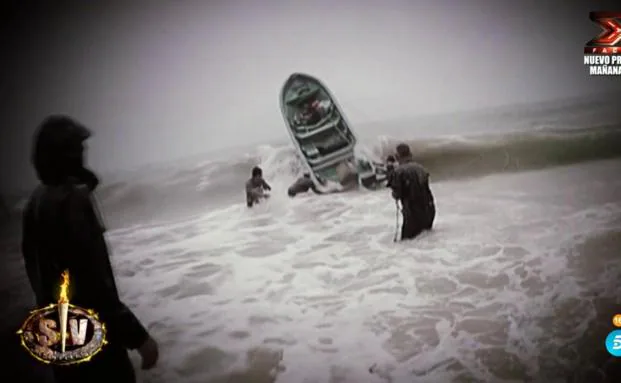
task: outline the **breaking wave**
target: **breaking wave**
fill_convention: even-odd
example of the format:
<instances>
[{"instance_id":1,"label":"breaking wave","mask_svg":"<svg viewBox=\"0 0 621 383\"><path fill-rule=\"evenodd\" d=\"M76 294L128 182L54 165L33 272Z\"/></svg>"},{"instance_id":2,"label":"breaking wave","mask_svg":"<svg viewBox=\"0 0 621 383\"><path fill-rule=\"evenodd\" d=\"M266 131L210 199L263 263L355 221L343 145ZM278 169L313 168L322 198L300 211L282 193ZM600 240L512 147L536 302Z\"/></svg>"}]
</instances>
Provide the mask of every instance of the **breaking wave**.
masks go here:
<instances>
[{"instance_id":1,"label":"breaking wave","mask_svg":"<svg viewBox=\"0 0 621 383\"><path fill-rule=\"evenodd\" d=\"M485 135L465 137L451 137L421 141L417 140L408 142L412 148L415 159L429 169L435 180L440 180L487 175L500 172L533 170L597 160L609 159L621 156L621 126L609 125L594 128L565 130L555 129L539 129L535 131L514 133L502 135ZM392 152L398 140L384 137L379 148L379 153L384 157Z\"/></svg>"},{"instance_id":2,"label":"breaking wave","mask_svg":"<svg viewBox=\"0 0 621 383\"><path fill-rule=\"evenodd\" d=\"M275 193L286 189L287 185L303 172L304 167L290 145L262 145L241 156L200 161L187 165L153 169L129 180L119 181L102 186L98 192L98 197L107 212L120 213L120 219L125 221L131 216L144 220L159 218L167 212L184 215L203 212L207 208L242 202L244 198L242 185L249 176L252 167L258 165L264 169L265 178L272 184ZM607 125L586 129L561 130L549 128L526 132L505 133L501 135L447 136L431 139L406 141L412 148L415 159L429 169L435 181L482 176L502 172L524 171L612 158L621 157L621 125ZM378 158L383 158L392 153L396 144L403 140L396 137L382 136L371 142L365 142L366 148Z\"/></svg>"}]
</instances>

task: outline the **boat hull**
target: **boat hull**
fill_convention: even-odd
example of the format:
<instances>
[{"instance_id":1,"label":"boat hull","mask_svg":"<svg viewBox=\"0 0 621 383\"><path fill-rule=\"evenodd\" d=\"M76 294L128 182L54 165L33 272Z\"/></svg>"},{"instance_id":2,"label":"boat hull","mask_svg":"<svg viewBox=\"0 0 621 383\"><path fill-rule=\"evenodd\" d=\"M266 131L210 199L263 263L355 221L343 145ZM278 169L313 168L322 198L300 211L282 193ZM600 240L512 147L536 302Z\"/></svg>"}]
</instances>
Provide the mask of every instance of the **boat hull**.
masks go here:
<instances>
[{"instance_id":1,"label":"boat hull","mask_svg":"<svg viewBox=\"0 0 621 383\"><path fill-rule=\"evenodd\" d=\"M324 84L314 77L300 73L294 73L283 84L280 95L280 108L287 130L299 156L305 164L315 184L320 188L335 185L348 189L359 184L368 188L374 188L384 181L383 174L374 162L357 152L358 138L334 96Z\"/></svg>"}]
</instances>

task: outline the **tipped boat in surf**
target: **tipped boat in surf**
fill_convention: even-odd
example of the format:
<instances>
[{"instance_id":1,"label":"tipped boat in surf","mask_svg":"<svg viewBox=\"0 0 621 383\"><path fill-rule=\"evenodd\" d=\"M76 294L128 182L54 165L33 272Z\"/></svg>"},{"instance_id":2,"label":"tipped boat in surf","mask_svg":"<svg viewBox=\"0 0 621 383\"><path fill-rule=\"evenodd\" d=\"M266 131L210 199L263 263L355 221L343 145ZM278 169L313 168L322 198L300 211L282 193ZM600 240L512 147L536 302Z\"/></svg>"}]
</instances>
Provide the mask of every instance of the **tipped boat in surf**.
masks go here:
<instances>
[{"instance_id":1,"label":"tipped boat in surf","mask_svg":"<svg viewBox=\"0 0 621 383\"><path fill-rule=\"evenodd\" d=\"M341 190L360 184L367 188L376 188L385 181L385 175L377 164L356 150L358 140L337 101L325 85L312 76L300 73L294 73L285 81L280 93L280 106L282 115L289 134L299 156L309 169L312 180L320 190L331 189L329 185L335 185Z\"/></svg>"}]
</instances>

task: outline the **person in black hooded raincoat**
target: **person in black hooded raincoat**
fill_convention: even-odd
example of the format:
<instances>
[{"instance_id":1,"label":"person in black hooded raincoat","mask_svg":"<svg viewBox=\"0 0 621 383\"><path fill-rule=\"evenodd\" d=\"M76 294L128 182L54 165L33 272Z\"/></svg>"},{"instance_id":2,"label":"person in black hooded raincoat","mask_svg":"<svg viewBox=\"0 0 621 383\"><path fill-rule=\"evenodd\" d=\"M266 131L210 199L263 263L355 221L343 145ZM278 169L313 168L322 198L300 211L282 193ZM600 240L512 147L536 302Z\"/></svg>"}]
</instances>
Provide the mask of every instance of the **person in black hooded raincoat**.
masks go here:
<instances>
[{"instance_id":1,"label":"person in black hooded raincoat","mask_svg":"<svg viewBox=\"0 0 621 383\"><path fill-rule=\"evenodd\" d=\"M401 240L406 240L415 238L423 231L432 229L436 213L434 198L429 185L429 173L423 166L413 161L412 155L408 144L401 143L396 147L398 165L392 172L389 181L389 186L392 190L392 195L394 199L400 201L403 219L401 234Z\"/></svg>"},{"instance_id":2,"label":"person in black hooded raincoat","mask_svg":"<svg viewBox=\"0 0 621 383\"><path fill-rule=\"evenodd\" d=\"M84 166L84 143L91 135L89 130L71 118L64 116L51 116L44 120L35 134L32 161L38 177L41 183L33 193L24 211L22 248L27 274L39 308L56 302L61 273L69 269L70 279L70 299L73 304L96 311L107 328L108 344L89 362L70 367L62 366L54 367L54 373L57 383L74 382L98 382L135 383L135 374L127 353L127 349L137 349L142 357L142 367L146 369L154 366L158 358L158 348L156 343L133 313L120 301L104 236L104 228L92 199L91 193L99 183L98 177Z\"/></svg>"}]
</instances>

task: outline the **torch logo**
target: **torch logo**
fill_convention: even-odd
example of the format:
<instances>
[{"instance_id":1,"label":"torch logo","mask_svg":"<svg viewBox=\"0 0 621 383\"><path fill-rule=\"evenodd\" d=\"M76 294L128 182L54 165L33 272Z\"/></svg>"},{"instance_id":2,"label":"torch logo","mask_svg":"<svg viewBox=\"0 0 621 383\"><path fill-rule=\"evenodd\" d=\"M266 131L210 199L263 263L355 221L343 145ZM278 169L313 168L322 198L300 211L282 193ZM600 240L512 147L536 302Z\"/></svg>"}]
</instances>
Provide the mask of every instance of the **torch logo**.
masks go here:
<instances>
[{"instance_id":1,"label":"torch logo","mask_svg":"<svg viewBox=\"0 0 621 383\"><path fill-rule=\"evenodd\" d=\"M106 332L105 325L99 321L98 316L93 310L84 309L70 304L68 299L69 279L69 273L67 269L62 274L58 303L32 311L18 332L23 347L36 359L44 363L63 365L68 365L88 361L101 350L106 343Z\"/></svg>"}]
</instances>

